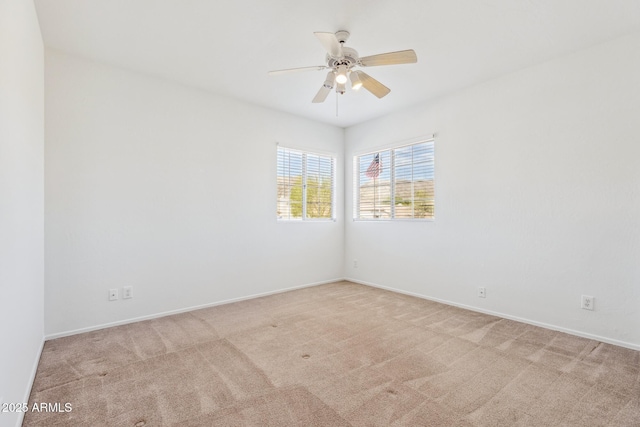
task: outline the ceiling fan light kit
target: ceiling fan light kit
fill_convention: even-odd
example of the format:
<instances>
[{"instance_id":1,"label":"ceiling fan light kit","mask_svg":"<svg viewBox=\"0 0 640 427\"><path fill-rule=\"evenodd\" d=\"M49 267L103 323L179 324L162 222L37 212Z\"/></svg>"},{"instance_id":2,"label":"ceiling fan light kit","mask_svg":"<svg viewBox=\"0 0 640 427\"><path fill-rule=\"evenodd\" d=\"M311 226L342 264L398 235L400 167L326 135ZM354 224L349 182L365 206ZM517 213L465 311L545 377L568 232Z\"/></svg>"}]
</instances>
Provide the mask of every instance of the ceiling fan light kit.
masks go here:
<instances>
[{"instance_id":1,"label":"ceiling fan light kit","mask_svg":"<svg viewBox=\"0 0 640 427\"><path fill-rule=\"evenodd\" d=\"M347 73L347 66L343 64L344 65L340 65L337 67L336 82L344 85L347 81L348 80Z\"/></svg>"},{"instance_id":2,"label":"ceiling fan light kit","mask_svg":"<svg viewBox=\"0 0 640 427\"><path fill-rule=\"evenodd\" d=\"M349 80L354 91L363 87L377 97L382 99L391 90L372 77L362 71L353 69L357 67L365 67L413 63L417 62L416 51L408 50L379 54L360 58L356 50L343 45L350 36L348 31L341 30L335 33L321 32L313 33L326 51L326 66L316 66L270 71L269 75L276 75L291 72L330 69L325 82L311 102L316 103L323 103L334 86L337 93L344 94L346 90L346 85Z\"/></svg>"},{"instance_id":3,"label":"ceiling fan light kit","mask_svg":"<svg viewBox=\"0 0 640 427\"><path fill-rule=\"evenodd\" d=\"M362 86L362 82L359 77L358 75L359 71L355 70L350 73L349 77L351 82L351 88L356 91L358 91Z\"/></svg>"},{"instance_id":4,"label":"ceiling fan light kit","mask_svg":"<svg viewBox=\"0 0 640 427\"><path fill-rule=\"evenodd\" d=\"M336 81L336 74L332 71L330 71L327 75L327 77L325 81L323 86L329 89L333 89L334 85Z\"/></svg>"}]
</instances>

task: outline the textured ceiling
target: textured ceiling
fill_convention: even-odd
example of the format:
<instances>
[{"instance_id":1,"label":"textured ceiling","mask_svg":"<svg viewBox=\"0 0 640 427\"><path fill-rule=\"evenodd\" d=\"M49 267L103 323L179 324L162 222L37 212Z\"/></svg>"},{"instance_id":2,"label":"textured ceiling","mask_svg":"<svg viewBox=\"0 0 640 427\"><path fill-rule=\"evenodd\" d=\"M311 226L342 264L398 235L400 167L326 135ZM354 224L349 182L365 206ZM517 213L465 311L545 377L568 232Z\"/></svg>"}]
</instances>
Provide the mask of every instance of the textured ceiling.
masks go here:
<instances>
[{"instance_id":1,"label":"textured ceiling","mask_svg":"<svg viewBox=\"0 0 640 427\"><path fill-rule=\"evenodd\" d=\"M45 45L62 51L136 71L158 76L223 95L343 127L362 122L561 55L640 30L640 0L326 0L322 1L290 0L216 1L202 0L35 0ZM334 32L341 29L347 30L352 34L346 45L355 48L361 56L413 48L417 54L419 63L370 68L365 71L392 89L387 97L380 99L363 90L338 96L339 117L336 117L336 95L332 93L324 104L312 104L311 100L322 84L327 71L313 71L268 77L268 70L324 64L324 50L313 35L314 31Z\"/></svg>"}]
</instances>

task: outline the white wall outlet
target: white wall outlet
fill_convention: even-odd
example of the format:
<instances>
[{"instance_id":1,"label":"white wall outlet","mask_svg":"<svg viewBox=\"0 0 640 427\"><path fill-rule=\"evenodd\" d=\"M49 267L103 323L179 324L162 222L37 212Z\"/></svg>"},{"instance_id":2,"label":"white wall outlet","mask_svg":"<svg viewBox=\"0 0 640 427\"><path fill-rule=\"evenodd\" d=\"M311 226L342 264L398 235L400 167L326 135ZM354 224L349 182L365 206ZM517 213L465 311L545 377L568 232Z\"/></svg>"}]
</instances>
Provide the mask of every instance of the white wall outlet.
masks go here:
<instances>
[{"instance_id":1,"label":"white wall outlet","mask_svg":"<svg viewBox=\"0 0 640 427\"><path fill-rule=\"evenodd\" d=\"M110 289L109 292L109 301L113 301L118 300L118 289Z\"/></svg>"},{"instance_id":2,"label":"white wall outlet","mask_svg":"<svg viewBox=\"0 0 640 427\"><path fill-rule=\"evenodd\" d=\"M359 261L355 260L353 262L353 268L358 268L358 262Z\"/></svg>"},{"instance_id":3,"label":"white wall outlet","mask_svg":"<svg viewBox=\"0 0 640 427\"><path fill-rule=\"evenodd\" d=\"M123 299L129 299L133 297L132 288L132 286L126 286L124 287L123 288Z\"/></svg>"},{"instance_id":4,"label":"white wall outlet","mask_svg":"<svg viewBox=\"0 0 640 427\"><path fill-rule=\"evenodd\" d=\"M594 296L582 295L581 300L581 308L587 310L594 310L594 304L595 300Z\"/></svg>"},{"instance_id":5,"label":"white wall outlet","mask_svg":"<svg viewBox=\"0 0 640 427\"><path fill-rule=\"evenodd\" d=\"M486 291L485 287L479 287L478 290L478 297L482 298L486 298Z\"/></svg>"}]
</instances>

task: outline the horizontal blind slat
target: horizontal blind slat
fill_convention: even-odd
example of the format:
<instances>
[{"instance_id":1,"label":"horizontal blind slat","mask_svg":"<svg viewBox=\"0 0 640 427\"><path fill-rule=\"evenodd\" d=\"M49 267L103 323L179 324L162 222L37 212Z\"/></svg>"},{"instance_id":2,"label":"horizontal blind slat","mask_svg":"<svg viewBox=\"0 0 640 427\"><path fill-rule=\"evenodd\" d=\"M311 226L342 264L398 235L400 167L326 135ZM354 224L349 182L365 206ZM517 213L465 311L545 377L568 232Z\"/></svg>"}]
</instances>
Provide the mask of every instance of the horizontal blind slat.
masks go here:
<instances>
[{"instance_id":1,"label":"horizontal blind slat","mask_svg":"<svg viewBox=\"0 0 640 427\"><path fill-rule=\"evenodd\" d=\"M434 204L434 141L426 141L354 157L354 165L357 165L357 170L354 169L354 218L373 219L390 219L394 210L396 218L433 218ZM392 203L391 194L395 195Z\"/></svg>"},{"instance_id":2,"label":"horizontal blind slat","mask_svg":"<svg viewBox=\"0 0 640 427\"><path fill-rule=\"evenodd\" d=\"M279 219L330 219L334 218L334 213L335 159L330 156L279 147L277 151L277 168L278 194L277 213Z\"/></svg>"}]
</instances>

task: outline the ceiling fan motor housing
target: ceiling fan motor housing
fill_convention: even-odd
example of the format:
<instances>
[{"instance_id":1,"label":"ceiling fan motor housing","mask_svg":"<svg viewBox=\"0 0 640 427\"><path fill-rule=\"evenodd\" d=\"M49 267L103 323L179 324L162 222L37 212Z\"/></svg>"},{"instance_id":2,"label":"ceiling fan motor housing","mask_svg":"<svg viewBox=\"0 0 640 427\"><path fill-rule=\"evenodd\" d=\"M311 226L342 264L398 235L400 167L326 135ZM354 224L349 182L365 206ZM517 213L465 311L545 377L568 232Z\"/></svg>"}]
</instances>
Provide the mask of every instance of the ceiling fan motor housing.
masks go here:
<instances>
[{"instance_id":1,"label":"ceiling fan motor housing","mask_svg":"<svg viewBox=\"0 0 640 427\"><path fill-rule=\"evenodd\" d=\"M338 66L343 65L347 66L347 69L350 69L357 64L359 58L358 54L356 50L348 47L343 46L342 49L343 57L338 59L334 58L327 54L326 57L328 67L336 70Z\"/></svg>"}]
</instances>

